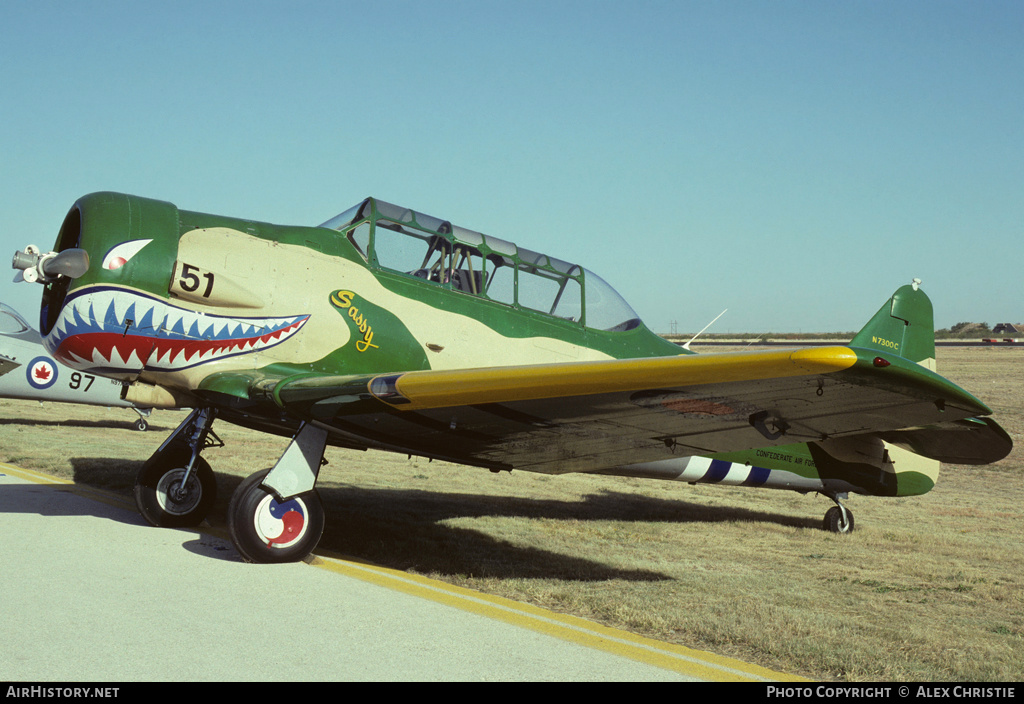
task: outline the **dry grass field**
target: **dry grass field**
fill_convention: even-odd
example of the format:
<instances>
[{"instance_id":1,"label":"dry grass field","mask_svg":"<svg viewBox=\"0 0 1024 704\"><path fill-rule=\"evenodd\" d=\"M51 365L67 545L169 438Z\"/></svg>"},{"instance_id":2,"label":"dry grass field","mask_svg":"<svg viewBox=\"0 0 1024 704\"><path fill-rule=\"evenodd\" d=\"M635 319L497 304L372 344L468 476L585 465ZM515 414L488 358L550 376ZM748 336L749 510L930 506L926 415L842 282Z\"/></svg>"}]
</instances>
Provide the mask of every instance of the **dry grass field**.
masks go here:
<instances>
[{"instance_id":1,"label":"dry grass field","mask_svg":"<svg viewBox=\"0 0 1024 704\"><path fill-rule=\"evenodd\" d=\"M500 474L415 458L329 449L319 488L329 516L322 549L570 613L663 640L733 656L792 673L828 680L1014 681L1024 674L1024 534L1019 503L1024 493L1024 350L1009 348L939 348L939 371L985 400L1018 445L1007 459L989 467L944 466L937 489L921 498L890 499L852 496L847 504L857 515L857 532L846 537L825 533L818 526L831 501L816 495L579 475L548 477L519 472ZM134 474L184 414L156 411L148 433L131 430L134 414L128 410L0 400L0 460L130 495ZM227 445L204 454L218 474L219 498L210 522L220 525L230 493L245 475L274 463L287 441L219 423L214 428Z\"/></svg>"}]
</instances>

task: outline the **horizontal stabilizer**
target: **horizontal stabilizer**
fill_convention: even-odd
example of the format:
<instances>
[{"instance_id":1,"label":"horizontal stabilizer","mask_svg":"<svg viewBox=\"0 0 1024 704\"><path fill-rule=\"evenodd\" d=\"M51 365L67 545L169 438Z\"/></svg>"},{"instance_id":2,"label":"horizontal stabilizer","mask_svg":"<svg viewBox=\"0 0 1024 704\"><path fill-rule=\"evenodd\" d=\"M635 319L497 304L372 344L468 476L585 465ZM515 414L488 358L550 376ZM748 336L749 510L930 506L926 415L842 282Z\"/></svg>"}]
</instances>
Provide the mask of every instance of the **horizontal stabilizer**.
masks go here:
<instances>
[{"instance_id":1,"label":"horizontal stabilizer","mask_svg":"<svg viewBox=\"0 0 1024 704\"><path fill-rule=\"evenodd\" d=\"M915 453L944 463L978 465L993 463L1006 457L1012 449L1012 438L991 418L968 418L935 425L880 433L879 437L892 444L909 450Z\"/></svg>"}]
</instances>

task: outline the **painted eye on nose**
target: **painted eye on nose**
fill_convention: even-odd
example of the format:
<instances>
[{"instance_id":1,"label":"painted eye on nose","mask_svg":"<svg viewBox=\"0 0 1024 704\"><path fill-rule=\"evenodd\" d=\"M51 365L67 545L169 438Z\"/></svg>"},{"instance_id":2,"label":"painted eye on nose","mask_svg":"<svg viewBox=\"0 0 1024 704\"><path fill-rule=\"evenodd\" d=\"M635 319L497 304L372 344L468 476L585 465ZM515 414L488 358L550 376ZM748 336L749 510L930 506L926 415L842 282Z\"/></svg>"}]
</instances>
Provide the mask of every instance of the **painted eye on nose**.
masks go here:
<instances>
[{"instance_id":1,"label":"painted eye on nose","mask_svg":"<svg viewBox=\"0 0 1024 704\"><path fill-rule=\"evenodd\" d=\"M142 239L125 242L117 245L110 249L105 256L102 263L102 269L115 270L122 267L144 247L152 241L152 239Z\"/></svg>"}]
</instances>

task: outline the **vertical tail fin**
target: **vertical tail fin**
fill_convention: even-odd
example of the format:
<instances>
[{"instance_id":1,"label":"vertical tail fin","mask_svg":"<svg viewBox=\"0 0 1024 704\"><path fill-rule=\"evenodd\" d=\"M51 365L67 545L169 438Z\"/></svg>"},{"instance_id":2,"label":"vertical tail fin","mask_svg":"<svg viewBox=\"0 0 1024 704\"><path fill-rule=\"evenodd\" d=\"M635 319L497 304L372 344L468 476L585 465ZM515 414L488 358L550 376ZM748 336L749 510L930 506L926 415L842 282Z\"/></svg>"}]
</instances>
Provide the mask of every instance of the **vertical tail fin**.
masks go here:
<instances>
[{"instance_id":1,"label":"vertical tail fin","mask_svg":"<svg viewBox=\"0 0 1024 704\"><path fill-rule=\"evenodd\" d=\"M931 301L919 287L920 279L914 279L913 283L900 287L851 341L850 346L893 353L935 371L934 319Z\"/></svg>"}]
</instances>

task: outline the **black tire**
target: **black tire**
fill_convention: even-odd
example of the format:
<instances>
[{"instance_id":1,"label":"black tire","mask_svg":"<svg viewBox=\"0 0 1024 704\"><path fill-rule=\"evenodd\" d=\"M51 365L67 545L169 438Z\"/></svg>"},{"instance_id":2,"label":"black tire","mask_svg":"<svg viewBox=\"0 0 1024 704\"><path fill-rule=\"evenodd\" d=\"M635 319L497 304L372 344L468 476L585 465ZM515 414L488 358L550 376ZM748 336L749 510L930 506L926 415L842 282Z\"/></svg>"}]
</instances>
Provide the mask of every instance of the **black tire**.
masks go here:
<instances>
[{"instance_id":1,"label":"black tire","mask_svg":"<svg viewBox=\"0 0 1024 704\"><path fill-rule=\"evenodd\" d=\"M143 431L147 430L148 426L147 422L141 416L135 423L135 429L139 431Z\"/></svg>"},{"instance_id":2,"label":"black tire","mask_svg":"<svg viewBox=\"0 0 1024 704\"><path fill-rule=\"evenodd\" d=\"M300 561L309 555L319 542L325 523L324 510L315 489L279 503L272 493L262 487L261 482L270 473L269 469L253 474L241 483L232 496L228 510L228 522L231 538L237 550L246 561L256 563L276 563Z\"/></svg>"},{"instance_id":3,"label":"black tire","mask_svg":"<svg viewBox=\"0 0 1024 704\"><path fill-rule=\"evenodd\" d=\"M185 468L191 454L187 447L170 448L150 458L139 472L134 489L136 504L144 518L151 524L158 527L191 527L202 523L216 499L216 480L211 468L203 458L198 457L183 495L178 496L175 491L185 473Z\"/></svg>"},{"instance_id":4,"label":"black tire","mask_svg":"<svg viewBox=\"0 0 1024 704\"><path fill-rule=\"evenodd\" d=\"M837 506L833 506L826 512L823 523L824 530L841 534L848 534L854 531L854 518L852 512L847 509L846 512L847 520L844 521L842 510Z\"/></svg>"}]
</instances>

